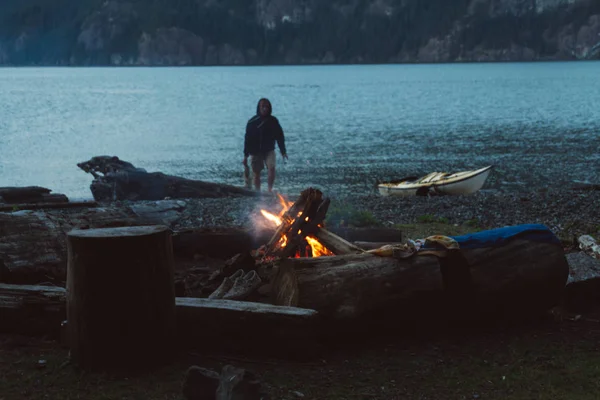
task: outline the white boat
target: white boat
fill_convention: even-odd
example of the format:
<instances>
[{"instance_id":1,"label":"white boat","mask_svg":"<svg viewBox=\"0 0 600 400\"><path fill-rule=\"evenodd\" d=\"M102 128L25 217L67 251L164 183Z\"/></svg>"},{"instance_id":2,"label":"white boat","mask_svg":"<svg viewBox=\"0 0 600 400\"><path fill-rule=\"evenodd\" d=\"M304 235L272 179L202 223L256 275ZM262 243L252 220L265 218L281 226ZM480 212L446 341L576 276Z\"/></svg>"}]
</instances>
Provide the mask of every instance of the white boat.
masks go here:
<instances>
[{"instance_id":1,"label":"white boat","mask_svg":"<svg viewBox=\"0 0 600 400\"><path fill-rule=\"evenodd\" d=\"M381 183L377 185L380 194L384 196L398 196L402 197L423 195L462 195L471 194L481 189L489 175L493 166L491 165L480 169L454 173L440 172L434 172L417 179L412 179L408 178L399 182L387 183Z\"/></svg>"}]
</instances>

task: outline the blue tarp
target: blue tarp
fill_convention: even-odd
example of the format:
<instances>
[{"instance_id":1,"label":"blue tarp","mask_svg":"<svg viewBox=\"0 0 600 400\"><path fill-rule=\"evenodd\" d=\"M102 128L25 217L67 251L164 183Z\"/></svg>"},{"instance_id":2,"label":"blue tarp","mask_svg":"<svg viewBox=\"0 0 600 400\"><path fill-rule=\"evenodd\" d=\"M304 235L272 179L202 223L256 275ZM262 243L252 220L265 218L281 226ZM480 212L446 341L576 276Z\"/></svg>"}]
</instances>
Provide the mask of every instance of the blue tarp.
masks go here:
<instances>
[{"instance_id":1,"label":"blue tarp","mask_svg":"<svg viewBox=\"0 0 600 400\"><path fill-rule=\"evenodd\" d=\"M518 236L519 238L533 241L560 244L560 240L553 234L551 230L544 225L540 224L522 224L524 225L511 226L459 236L451 236L451 238L457 241L461 249L472 249L488 247L497 247L502 246L510 240Z\"/></svg>"}]
</instances>

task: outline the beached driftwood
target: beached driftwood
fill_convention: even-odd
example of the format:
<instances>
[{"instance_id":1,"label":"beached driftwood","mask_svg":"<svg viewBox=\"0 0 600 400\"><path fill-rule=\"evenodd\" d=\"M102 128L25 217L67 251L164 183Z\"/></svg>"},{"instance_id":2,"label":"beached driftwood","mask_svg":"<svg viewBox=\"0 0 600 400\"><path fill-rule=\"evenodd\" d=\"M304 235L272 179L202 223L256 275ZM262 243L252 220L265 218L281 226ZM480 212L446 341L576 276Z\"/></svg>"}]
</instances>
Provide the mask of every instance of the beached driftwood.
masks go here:
<instances>
[{"instance_id":1,"label":"beached driftwood","mask_svg":"<svg viewBox=\"0 0 600 400\"><path fill-rule=\"evenodd\" d=\"M4 269L0 276L0 281L7 283L33 284L50 280L64 281L66 274L66 258L67 252L66 233L73 229L81 229L162 224L171 225L177 221L186 205L183 201L164 201L151 204L140 204L106 207L98 207L70 209L28 210L12 212L0 212L0 264L4 264Z\"/></svg>"},{"instance_id":2,"label":"beached driftwood","mask_svg":"<svg viewBox=\"0 0 600 400\"><path fill-rule=\"evenodd\" d=\"M96 156L87 161L76 164L82 170L93 175L94 179L90 187L93 196L96 201L105 202L120 200L159 200L167 198L213 198L235 196L248 196L252 197L263 196L264 193L255 191L241 187L223 184L188 179L157 172L149 173L144 169L135 167L130 163L113 156Z\"/></svg>"},{"instance_id":3,"label":"beached driftwood","mask_svg":"<svg viewBox=\"0 0 600 400\"><path fill-rule=\"evenodd\" d=\"M63 287L11 285L0 283L0 329L5 333L28 334L49 334L58 336L61 322L66 319L66 291Z\"/></svg>"},{"instance_id":4,"label":"beached driftwood","mask_svg":"<svg viewBox=\"0 0 600 400\"><path fill-rule=\"evenodd\" d=\"M174 263L171 241L171 231L165 226L130 227L78 230L69 231L68 238L67 312L68 325L67 329L71 360L81 368L93 370L140 367L162 364L172 355L175 333Z\"/></svg>"},{"instance_id":5,"label":"beached driftwood","mask_svg":"<svg viewBox=\"0 0 600 400\"><path fill-rule=\"evenodd\" d=\"M30 186L26 187L0 187L0 205L4 203L9 204L19 204L42 203L66 203L70 200L63 194L50 194L51 190L46 188L35 186Z\"/></svg>"},{"instance_id":6,"label":"beached driftwood","mask_svg":"<svg viewBox=\"0 0 600 400\"><path fill-rule=\"evenodd\" d=\"M96 207L98 204L93 201L84 201L80 202L53 202L31 203L18 203L7 205L0 205L0 212L12 212L22 210L56 209L84 208Z\"/></svg>"},{"instance_id":7,"label":"beached driftwood","mask_svg":"<svg viewBox=\"0 0 600 400\"><path fill-rule=\"evenodd\" d=\"M355 318L369 311L390 305L401 300L413 301L420 295L435 296L443 291L443 284L438 259L434 256L415 257L405 260L377 256L370 254L351 255L313 258L303 258L279 260L274 269L272 293L275 298L281 299L293 306L314 309L325 315L337 318Z\"/></svg>"},{"instance_id":8,"label":"beached driftwood","mask_svg":"<svg viewBox=\"0 0 600 400\"><path fill-rule=\"evenodd\" d=\"M242 301L176 297L177 343L183 348L214 352L237 352L241 353L282 356L296 354L303 351L305 340L307 346L315 347L315 343L309 341L323 333L321 326L323 322L317 312L313 310ZM60 333L61 322L67 320L66 307L66 289L61 287L0 284L0 332L23 334L50 334L57 338ZM101 298L106 299L112 290L106 288ZM298 340L294 346L289 346L289 341ZM276 343L283 344L277 348Z\"/></svg>"},{"instance_id":9,"label":"beached driftwood","mask_svg":"<svg viewBox=\"0 0 600 400\"><path fill-rule=\"evenodd\" d=\"M567 280L568 266L561 247L555 244L515 239L503 246L459 251L448 251L444 257L432 255L414 255L406 258L384 257L368 254L313 258L302 258L278 260L272 272L272 296L294 306L315 309L324 315L339 318L355 318L378 310L389 309L394 310L395 318L400 319L417 314L452 313L458 310L461 315L488 313L529 313L547 309L559 304Z\"/></svg>"}]
</instances>

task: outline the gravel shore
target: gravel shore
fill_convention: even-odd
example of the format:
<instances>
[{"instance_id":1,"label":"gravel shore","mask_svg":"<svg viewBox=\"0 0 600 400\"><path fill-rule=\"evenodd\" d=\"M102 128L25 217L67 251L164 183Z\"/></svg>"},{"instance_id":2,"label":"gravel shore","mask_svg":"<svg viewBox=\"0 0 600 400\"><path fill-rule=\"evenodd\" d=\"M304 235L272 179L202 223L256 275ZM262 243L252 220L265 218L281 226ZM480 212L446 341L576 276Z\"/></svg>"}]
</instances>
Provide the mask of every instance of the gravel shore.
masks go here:
<instances>
[{"instance_id":1,"label":"gravel shore","mask_svg":"<svg viewBox=\"0 0 600 400\"><path fill-rule=\"evenodd\" d=\"M481 191L468 196L411 197L407 198L383 197L376 194L336 197L331 197L331 209L354 210L366 212L372 215L376 221L386 226L417 223L432 219L451 224L461 224L468 223L481 228L491 228L530 223L539 223L548 226L553 232L561 237L571 238L575 235L600 233L600 190L566 188L514 193L505 193ZM281 209L276 199L224 198L188 200L184 218L180 220L179 228L198 226L249 226L256 222L261 208L276 212ZM288 199L292 201L296 198L297 194L288 194Z\"/></svg>"}]
</instances>

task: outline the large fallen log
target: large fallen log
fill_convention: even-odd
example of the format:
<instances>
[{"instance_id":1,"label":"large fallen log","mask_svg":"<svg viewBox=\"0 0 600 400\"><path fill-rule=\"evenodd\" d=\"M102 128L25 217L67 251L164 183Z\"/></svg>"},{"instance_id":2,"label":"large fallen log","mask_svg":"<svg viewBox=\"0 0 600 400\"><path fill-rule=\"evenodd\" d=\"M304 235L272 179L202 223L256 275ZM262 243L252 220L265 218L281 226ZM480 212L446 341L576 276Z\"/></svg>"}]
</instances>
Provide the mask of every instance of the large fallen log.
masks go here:
<instances>
[{"instance_id":1,"label":"large fallen log","mask_svg":"<svg viewBox=\"0 0 600 400\"><path fill-rule=\"evenodd\" d=\"M185 350L193 349L205 352L227 352L238 353L283 356L297 355L308 347L315 347L316 343L312 340L321 337L325 332L322 327L323 322L318 313L313 310L250 302L176 297L177 342ZM0 284L0 332L20 334L51 335L57 339L60 334L61 322L66 320L66 289L61 287L16 285ZM295 341L293 346L289 345L290 341Z\"/></svg>"},{"instance_id":2,"label":"large fallen log","mask_svg":"<svg viewBox=\"0 0 600 400\"><path fill-rule=\"evenodd\" d=\"M90 187L95 201L108 202L120 200L159 200L167 198L213 198L235 196L244 196L257 197L269 194L231 185L187 179L158 172L150 173L143 169L134 167L131 163L120 160L116 157L106 156L96 156L87 161L76 164L82 170L93 175L94 179Z\"/></svg>"},{"instance_id":3,"label":"large fallen log","mask_svg":"<svg viewBox=\"0 0 600 400\"><path fill-rule=\"evenodd\" d=\"M185 206L184 201L165 201L152 204L138 204L109 207L101 207L70 209L26 210L0 214L0 257L6 269L0 276L1 282L30 284L53 280L64 281L66 277L66 258L67 252L66 233L72 229L78 229L165 224L169 226L177 222Z\"/></svg>"},{"instance_id":4,"label":"large fallen log","mask_svg":"<svg viewBox=\"0 0 600 400\"><path fill-rule=\"evenodd\" d=\"M209 228L201 228L177 231L173 236L174 253L179 257L192 257L197 254L213 257L226 258L230 258L238 254L248 252L268 242L271 232L257 233L250 229L239 227L213 227Z\"/></svg>"},{"instance_id":5,"label":"large fallen log","mask_svg":"<svg viewBox=\"0 0 600 400\"><path fill-rule=\"evenodd\" d=\"M31 203L18 203L7 205L0 205L0 212L11 212L23 210L55 209L81 208L85 208L96 207L98 204L92 201L83 201L81 202L53 202Z\"/></svg>"},{"instance_id":6,"label":"large fallen log","mask_svg":"<svg viewBox=\"0 0 600 400\"><path fill-rule=\"evenodd\" d=\"M66 289L61 287L42 286L8 285L0 283L0 328L4 333L27 334L50 334L56 337L59 335L61 322L66 319Z\"/></svg>"},{"instance_id":7,"label":"large fallen log","mask_svg":"<svg viewBox=\"0 0 600 400\"><path fill-rule=\"evenodd\" d=\"M0 187L0 204L5 203L9 204L30 203L68 203L69 199L63 194L50 194L51 190L46 188L35 186L30 186L28 187Z\"/></svg>"},{"instance_id":8,"label":"large fallen log","mask_svg":"<svg viewBox=\"0 0 600 400\"><path fill-rule=\"evenodd\" d=\"M0 282L19 284L34 284L49 281L59 285L66 280L66 234L69 230L77 228L96 228L161 224L173 226L185 217L185 202L172 200L146 204L138 204L104 207L98 207L95 203L93 208L59 209L0 213ZM190 260L197 255L226 259L257 248L267 242L272 231L260 231L239 227L208 227L175 231L172 239L174 251L177 260Z\"/></svg>"},{"instance_id":9,"label":"large fallen log","mask_svg":"<svg viewBox=\"0 0 600 400\"><path fill-rule=\"evenodd\" d=\"M418 305L419 298L431 298L443 292L443 283L438 259L434 256L415 257L405 260L377 256L368 254L277 260L274 270L272 291L276 297L287 299L293 296L283 294L293 290L297 290L297 307L315 309L324 315L342 319L355 318L371 311L397 303L403 300ZM293 288L293 282L297 282L297 289Z\"/></svg>"},{"instance_id":10,"label":"large fallen log","mask_svg":"<svg viewBox=\"0 0 600 400\"><path fill-rule=\"evenodd\" d=\"M421 314L468 317L489 314L500 316L533 313L550 308L560 303L569 272L569 268L559 241L547 228L538 226L519 226L455 238L461 249L425 247L416 252L407 251L388 256L369 254L330 257L285 259L276 261L271 280L274 284L271 290L276 298L297 299L293 305L317 310L324 315L336 318L353 318L383 310L393 312L398 320Z\"/></svg>"}]
</instances>

